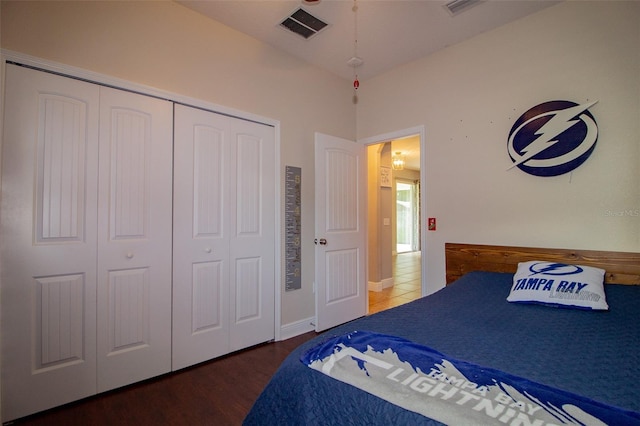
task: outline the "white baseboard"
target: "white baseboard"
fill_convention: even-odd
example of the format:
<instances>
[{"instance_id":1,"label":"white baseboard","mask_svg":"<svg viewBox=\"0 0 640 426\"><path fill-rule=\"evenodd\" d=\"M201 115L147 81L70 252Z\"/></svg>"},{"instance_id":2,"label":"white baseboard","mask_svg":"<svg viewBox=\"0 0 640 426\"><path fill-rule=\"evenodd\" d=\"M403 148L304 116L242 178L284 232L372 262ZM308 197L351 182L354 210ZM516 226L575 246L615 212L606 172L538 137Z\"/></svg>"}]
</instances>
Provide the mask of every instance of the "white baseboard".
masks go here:
<instances>
[{"instance_id":1,"label":"white baseboard","mask_svg":"<svg viewBox=\"0 0 640 426\"><path fill-rule=\"evenodd\" d=\"M281 326L280 335L280 340L286 340L304 333L315 330L314 322L316 318L312 317L305 319L292 323L286 324Z\"/></svg>"},{"instance_id":2,"label":"white baseboard","mask_svg":"<svg viewBox=\"0 0 640 426\"><path fill-rule=\"evenodd\" d=\"M368 291L372 291L379 292L383 290L382 282L373 282L369 281L368 284Z\"/></svg>"},{"instance_id":3,"label":"white baseboard","mask_svg":"<svg viewBox=\"0 0 640 426\"><path fill-rule=\"evenodd\" d=\"M378 282L373 282L369 281L368 284L368 290L370 291L374 291L379 292L386 288L393 287L394 283L393 278L388 278Z\"/></svg>"}]
</instances>

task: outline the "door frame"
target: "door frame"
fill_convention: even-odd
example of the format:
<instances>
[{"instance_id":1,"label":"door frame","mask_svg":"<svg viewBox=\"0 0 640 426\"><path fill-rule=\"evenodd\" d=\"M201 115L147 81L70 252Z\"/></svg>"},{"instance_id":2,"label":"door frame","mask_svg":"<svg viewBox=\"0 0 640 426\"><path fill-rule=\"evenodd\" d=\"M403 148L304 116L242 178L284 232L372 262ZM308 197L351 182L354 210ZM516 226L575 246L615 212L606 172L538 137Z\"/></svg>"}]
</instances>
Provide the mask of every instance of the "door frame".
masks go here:
<instances>
[{"instance_id":1,"label":"door frame","mask_svg":"<svg viewBox=\"0 0 640 426\"><path fill-rule=\"evenodd\" d=\"M266 117L185 96L171 92L162 90L73 66L5 49L0 49L0 85L4 86L4 79L6 63L11 62L58 74L140 94L215 112L245 120L252 121L274 127L275 151L274 159L275 175L275 199L280 200L282 195L281 185L280 184L282 175L280 154L281 150L281 136L280 121ZM281 233L276 231L274 241L275 266L274 313L274 341L281 341L281 294L282 272L280 267L282 258L280 247L282 240ZM281 229L282 210L281 203L277 201L274 206L275 220L273 225L276 230ZM2 145L2 105L0 105L0 149ZM0 87L0 89L4 94L4 87Z\"/></svg>"},{"instance_id":2,"label":"door frame","mask_svg":"<svg viewBox=\"0 0 640 426\"><path fill-rule=\"evenodd\" d=\"M423 296L427 294L426 272L427 268L427 229L426 225L427 221L426 212L426 192L427 186L425 170L426 170L426 140L425 136L426 132L424 124L417 126L403 129L356 140L356 142L366 146L388 142L392 140L411 136L418 135L420 139L420 189L421 193L420 202L420 225L421 264L421 295ZM367 187L367 182L362 182L361 185L366 191Z\"/></svg>"}]
</instances>

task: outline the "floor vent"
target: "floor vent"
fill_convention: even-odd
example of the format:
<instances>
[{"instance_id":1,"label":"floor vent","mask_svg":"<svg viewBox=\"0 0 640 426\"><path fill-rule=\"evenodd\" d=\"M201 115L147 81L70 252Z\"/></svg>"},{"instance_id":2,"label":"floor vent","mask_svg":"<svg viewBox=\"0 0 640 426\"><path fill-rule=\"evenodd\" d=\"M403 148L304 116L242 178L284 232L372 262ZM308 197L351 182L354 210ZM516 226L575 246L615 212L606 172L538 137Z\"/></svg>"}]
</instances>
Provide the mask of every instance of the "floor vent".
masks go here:
<instances>
[{"instance_id":1,"label":"floor vent","mask_svg":"<svg viewBox=\"0 0 640 426\"><path fill-rule=\"evenodd\" d=\"M280 25L290 31L306 39L308 39L316 34L329 25L301 8L299 8L281 22Z\"/></svg>"},{"instance_id":2,"label":"floor vent","mask_svg":"<svg viewBox=\"0 0 640 426\"><path fill-rule=\"evenodd\" d=\"M451 15L456 15L471 7L481 3L482 0L454 0L444 5Z\"/></svg>"}]
</instances>

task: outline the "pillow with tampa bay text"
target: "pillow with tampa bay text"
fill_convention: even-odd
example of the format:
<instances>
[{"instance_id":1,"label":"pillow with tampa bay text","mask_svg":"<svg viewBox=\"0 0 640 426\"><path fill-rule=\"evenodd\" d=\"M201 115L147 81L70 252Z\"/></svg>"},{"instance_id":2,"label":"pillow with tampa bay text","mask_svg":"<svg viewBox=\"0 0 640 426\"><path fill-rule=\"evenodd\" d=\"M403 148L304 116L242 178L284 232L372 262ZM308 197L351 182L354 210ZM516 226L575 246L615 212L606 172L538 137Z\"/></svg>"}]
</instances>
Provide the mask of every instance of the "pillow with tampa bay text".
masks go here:
<instances>
[{"instance_id":1,"label":"pillow with tampa bay text","mask_svg":"<svg viewBox=\"0 0 640 426\"><path fill-rule=\"evenodd\" d=\"M604 270L599 268L542 261L519 262L507 301L511 302L543 304L558 307L574 308L592 310L608 310L608 305L606 301L604 290Z\"/></svg>"}]
</instances>

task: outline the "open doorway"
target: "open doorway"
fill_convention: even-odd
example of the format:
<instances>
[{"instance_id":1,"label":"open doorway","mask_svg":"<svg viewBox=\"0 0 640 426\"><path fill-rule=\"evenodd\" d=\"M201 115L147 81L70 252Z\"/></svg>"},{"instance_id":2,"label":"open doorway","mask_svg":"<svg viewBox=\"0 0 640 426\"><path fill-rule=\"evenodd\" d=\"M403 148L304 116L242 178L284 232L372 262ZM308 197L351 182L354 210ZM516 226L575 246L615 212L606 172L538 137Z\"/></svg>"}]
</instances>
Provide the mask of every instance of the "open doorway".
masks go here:
<instances>
[{"instance_id":1,"label":"open doorway","mask_svg":"<svg viewBox=\"0 0 640 426\"><path fill-rule=\"evenodd\" d=\"M396 229L396 254L411 252L420 251L419 228L419 194L420 189L419 180L408 180L399 178L395 180L395 185Z\"/></svg>"},{"instance_id":2,"label":"open doorway","mask_svg":"<svg viewBox=\"0 0 640 426\"><path fill-rule=\"evenodd\" d=\"M369 314L407 303L422 296L422 261L421 254L422 239L420 227L421 219L421 199L420 195L421 171L421 160L420 156L421 134L395 138L368 146L369 180L368 198L369 202L368 211L369 225L368 236Z\"/></svg>"}]
</instances>

